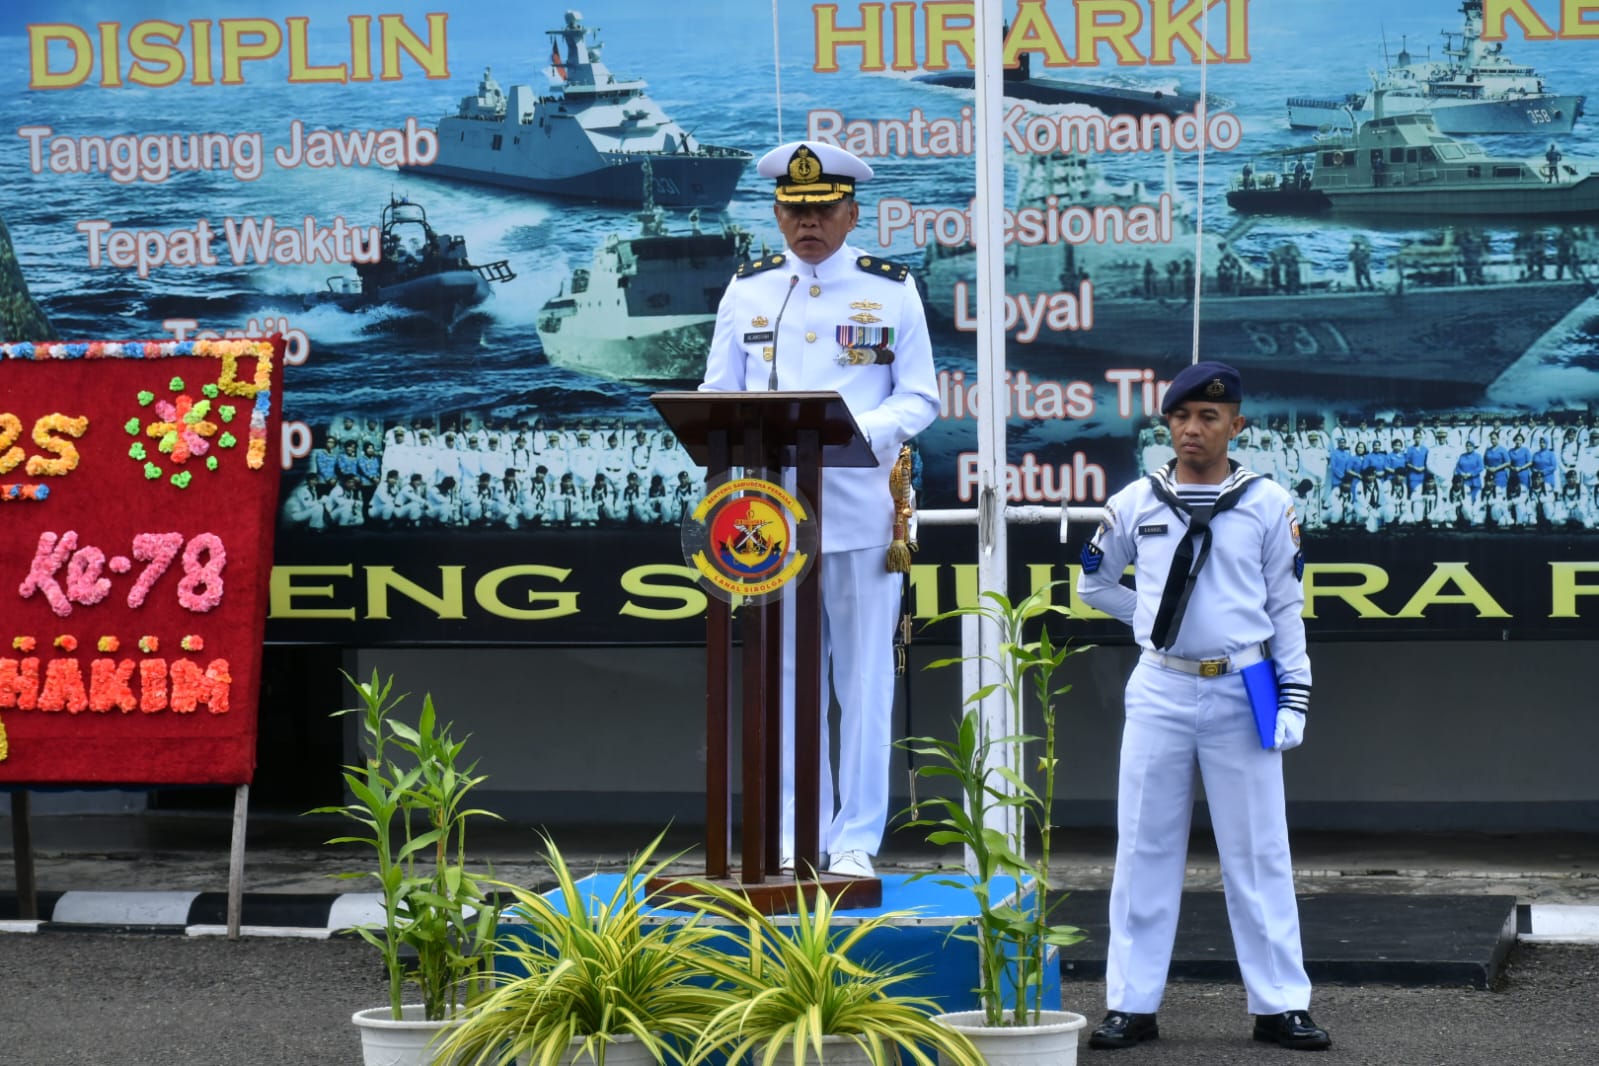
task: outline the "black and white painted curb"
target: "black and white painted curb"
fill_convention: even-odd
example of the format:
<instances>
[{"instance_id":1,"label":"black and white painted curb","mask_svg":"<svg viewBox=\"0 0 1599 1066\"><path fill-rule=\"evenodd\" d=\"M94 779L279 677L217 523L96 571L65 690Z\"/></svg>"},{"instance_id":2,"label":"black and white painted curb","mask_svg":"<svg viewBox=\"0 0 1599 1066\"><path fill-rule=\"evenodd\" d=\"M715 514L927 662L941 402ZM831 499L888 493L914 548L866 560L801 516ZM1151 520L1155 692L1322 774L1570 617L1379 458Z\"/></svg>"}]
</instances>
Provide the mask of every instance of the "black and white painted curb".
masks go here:
<instances>
[{"instance_id":1,"label":"black and white painted curb","mask_svg":"<svg viewBox=\"0 0 1599 1066\"><path fill-rule=\"evenodd\" d=\"M0 919L0 932L22 933L52 931L132 931L181 933L192 936L227 935L227 893L187 891L71 891L63 893L40 893L37 902L38 919ZM313 894L275 893L246 894L242 898L240 933L247 936L326 938L360 924L383 924L382 900L377 893ZM17 914L15 900L0 894L0 914Z\"/></svg>"},{"instance_id":2,"label":"black and white painted curb","mask_svg":"<svg viewBox=\"0 0 1599 1066\"><path fill-rule=\"evenodd\" d=\"M1551 904L1518 904L1517 909L1517 935L1520 940L1537 943L1578 943L1599 944L1599 905Z\"/></svg>"},{"instance_id":3,"label":"black and white painted curb","mask_svg":"<svg viewBox=\"0 0 1599 1066\"><path fill-rule=\"evenodd\" d=\"M71 891L63 893L39 893L37 920L0 919L0 933L22 933L80 931L126 931L180 933L191 936L227 935L227 895L219 892L169 891ZM247 894L242 899L241 936L327 939L358 925L382 925L382 901L377 893L312 894L276 893ZM1515 918L1517 938L1525 942L1599 944L1599 904L1533 904L1517 904ZM0 892L0 914L17 914L14 897Z\"/></svg>"}]
</instances>

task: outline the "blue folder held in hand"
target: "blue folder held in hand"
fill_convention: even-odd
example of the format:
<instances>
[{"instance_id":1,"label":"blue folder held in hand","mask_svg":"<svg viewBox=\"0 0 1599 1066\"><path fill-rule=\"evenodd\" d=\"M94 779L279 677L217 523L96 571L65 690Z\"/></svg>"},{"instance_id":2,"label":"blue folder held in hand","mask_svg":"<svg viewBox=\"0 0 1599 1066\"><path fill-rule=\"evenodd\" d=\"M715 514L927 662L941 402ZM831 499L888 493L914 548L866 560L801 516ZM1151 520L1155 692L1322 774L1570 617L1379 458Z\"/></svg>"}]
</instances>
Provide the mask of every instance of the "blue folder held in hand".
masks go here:
<instances>
[{"instance_id":1,"label":"blue folder held in hand","mask_svg":"<svg viewBox=\"0 0 1599 1066\"><path fill-rule=\"evenodd\" d=\"M1271 749L1274 744L1279 701L1278 681L1274 661L1266 659L1241 669L1240 674L1246 688L1262 748Z\"/></svg>"}]
</instances>

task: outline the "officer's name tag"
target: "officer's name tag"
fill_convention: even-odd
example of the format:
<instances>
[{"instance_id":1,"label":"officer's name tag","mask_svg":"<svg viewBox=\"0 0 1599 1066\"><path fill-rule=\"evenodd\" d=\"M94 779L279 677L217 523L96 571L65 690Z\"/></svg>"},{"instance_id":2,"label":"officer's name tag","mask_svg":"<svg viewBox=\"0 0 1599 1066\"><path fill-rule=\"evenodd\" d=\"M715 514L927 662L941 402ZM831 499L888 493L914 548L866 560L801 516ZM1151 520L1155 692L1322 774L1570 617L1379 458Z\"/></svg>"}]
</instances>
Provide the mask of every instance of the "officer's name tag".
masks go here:
<instances>
[{"instance_id":1,"label":"officer's name tag","mask_svg":"<svg viewBox=\"0 0 1599 1066\"><path fill-rule=\"evenodd\" d=\"M774 331L762 331L760 332L748 332L742 337L745 344L753 344L769 342L774 339Z\"/></svg>"},{"instance_id":2,"label":"officer's name tag","mask_svg":"<svg viewBox=\"0 0 1599 1066\"><path fill-rule=\"evenodd\" d=\"M1168 531L1167 524L1151 524L1138 526L1137 532L1139 536L1151 536L1166 535Z\"/></svg>"}]
</instances>

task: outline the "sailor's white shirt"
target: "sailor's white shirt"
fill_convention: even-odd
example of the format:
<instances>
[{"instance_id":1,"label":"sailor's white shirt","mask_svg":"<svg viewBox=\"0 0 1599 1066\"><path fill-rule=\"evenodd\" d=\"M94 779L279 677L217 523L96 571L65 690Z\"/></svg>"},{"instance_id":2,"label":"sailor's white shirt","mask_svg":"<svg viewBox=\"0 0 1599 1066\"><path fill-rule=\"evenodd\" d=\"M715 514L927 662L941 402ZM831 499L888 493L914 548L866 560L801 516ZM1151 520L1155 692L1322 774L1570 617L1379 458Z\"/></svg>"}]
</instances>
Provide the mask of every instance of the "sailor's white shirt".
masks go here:
<instances>
[{"instance_id":1,"label":"sailor's white shirt","mask_svg":"<svg viewBox=\"0 0 1599 1066\"><path fill-rule=\"evenodd\" d=\"M932 423L939 410L935 371L922 302L913 279L895 280L860 268L863 253L847 244L821 263L809 265L786 250L782 265L733 279L721 300L701 390L714 391L767 390L773 363L765 354L774 349L779 390L838 391L869 440L879 465L874 468L825 468L823 476L823 552L846 551L888 545L892 534L893 505L888 477L901 445ZM853 365L841 361L840 329L854 326L894 330L892 363Z\"/></svg>"},{"instance_id":2,"label":"sailor's white shirt","mask_svg":"<svg viewBox=\"0 0 1599 1066\"><path fill-rule=\"evenodd\" d=\"M1238 468L1222 486L1223 492L1242 476L1253 479L1237 504L1213 516L1210 556L1200 573L1174 643L1164 651L1183 658L1202 659L1229 656L1268 640L1281 684L1308 688L1312 680L1301 613L1305 599L1300 579L1299 523L1290 494L1274 482ZM1152 649L1151 632L1174 553L1188 527L1187 518L1160 499L1147 476L1123 488L1106 503L1107 517L1089 543L1100 555L1095 569L1084 568L1077 592L1086 603L1132 626L1137 644ZM1135 588L1120 584L1123 571L1133 566Z\"/></svg>"}]
</instances>

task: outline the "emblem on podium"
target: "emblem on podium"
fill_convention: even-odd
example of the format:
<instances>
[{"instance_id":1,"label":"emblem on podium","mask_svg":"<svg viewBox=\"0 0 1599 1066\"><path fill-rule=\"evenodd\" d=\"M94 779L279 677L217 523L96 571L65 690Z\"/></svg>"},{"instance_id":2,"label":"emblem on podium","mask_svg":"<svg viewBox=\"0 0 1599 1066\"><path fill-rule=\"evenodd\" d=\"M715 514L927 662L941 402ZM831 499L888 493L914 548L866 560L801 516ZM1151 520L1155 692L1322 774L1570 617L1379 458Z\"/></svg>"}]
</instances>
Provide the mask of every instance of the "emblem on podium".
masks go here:
<instances>
[{"instance_id":1,"label":"emblem on podium","mask_svg":"<svg viewBox=\"0 0 1599 1066\"><path fill-rule=\"evenodd\" d=\"M713 595L736 606L743 603L758 604L778 595L786 585L803 577L815 559L817 531L813 508L800 495L758 471L747 471L739 476L727 475L708 484L706 495L698 506L683 515L682 540L685 561L699 573L701 585Z\"/></svg>"}]
</instances>

